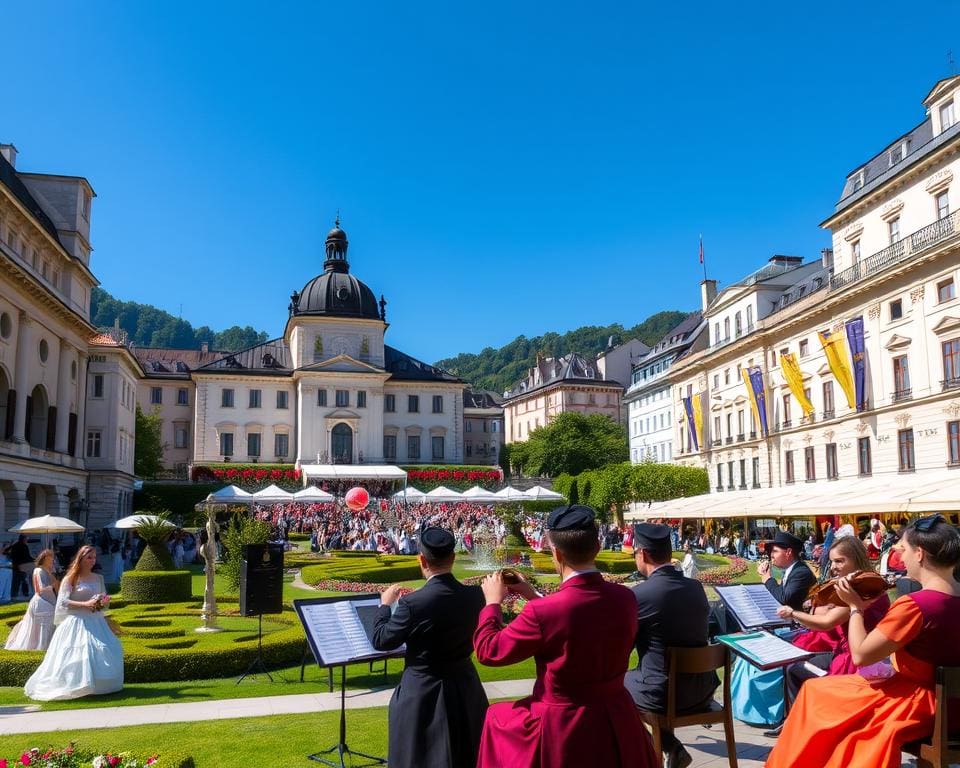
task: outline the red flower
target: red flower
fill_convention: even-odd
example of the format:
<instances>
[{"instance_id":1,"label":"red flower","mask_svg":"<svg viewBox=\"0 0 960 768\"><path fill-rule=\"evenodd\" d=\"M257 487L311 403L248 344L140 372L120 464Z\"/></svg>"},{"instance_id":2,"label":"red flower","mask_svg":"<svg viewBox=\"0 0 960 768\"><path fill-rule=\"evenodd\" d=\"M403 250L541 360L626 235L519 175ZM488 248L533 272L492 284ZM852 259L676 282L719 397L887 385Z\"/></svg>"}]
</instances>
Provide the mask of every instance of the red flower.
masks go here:
<instances>
[{"instance_id":1,"label":"red flower","mask_svg":"<svg viewBox=\"0 0 960 768\"><path fill-rule=\"evenodd\" d=\"M109 762L111 766L117 766L120 762L120 758L117 756L109 756L108 754L108 762Z\"/></svg>"},{"instance_id":2,"label":"red flower","mask_svg":"<svg viewBox=\"0 0 960 768\"><path fill-rule=\"evenodd\" d=\"M270 471L270 476L271 480L281 480L283 477L283 471L277 469Z\"/></svg>"},{"instance_id":3,"label":"red flower","mask_svg":"<svg viewBox=\"0 0 960 768\"><path fill-rule=\"evenodd\" d=\"M227 470L225 474L228 479L232 479L236 477L238 475L238 471L236 469L232 468Z\"/></svg>"},{"instance_id":4,"label":"red flower","mask_svg":"<svg viewBox=\"0 0 960 768\"><path fill-rule=\"evenodd\" d=\"M32 761L29 753L23 753L20 758L20 761L23 766L30 766Z\"/></svg>"}]
</instances>

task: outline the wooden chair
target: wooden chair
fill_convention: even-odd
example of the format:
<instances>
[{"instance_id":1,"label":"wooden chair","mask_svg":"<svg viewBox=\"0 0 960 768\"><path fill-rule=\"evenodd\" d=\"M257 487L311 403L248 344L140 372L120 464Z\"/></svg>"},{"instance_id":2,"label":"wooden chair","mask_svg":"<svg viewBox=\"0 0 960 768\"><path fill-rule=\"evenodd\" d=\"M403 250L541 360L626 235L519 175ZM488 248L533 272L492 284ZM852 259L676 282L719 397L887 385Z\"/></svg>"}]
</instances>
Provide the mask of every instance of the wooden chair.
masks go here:
<instances>
[{"instance_id":1,"label":"wooden chair","mask_svg":"<svg viewBox=\"0 0 960 768\"><path fill-rule=\"evenodd\" d=\"M947 768L950 764L960 763L960 722L949 722L949 700L960 700L960 667L939 667L936 672L936 706L933 732L930 742L913 742L904 746L904 751L917 757L917 768Z\"/></svg>"},{"instance_id":2,"label":"wooden chair","mask_svg":"<svg viewBox=\"0 0 960 768\"><path fill-rule=\"evenodd\" d=\"M658 755L662 753L661 727L672 730L687 726L723 723L730 768L738 768L736 743L733 722L730 687L731 675L731 659L729 649L721 643L694 648L684 648L672 647L668 649L669 669L666 712L662 713L640 710L641 718L652 727L654 748ZM723 668L723 705L711 699L709 708L699 711L676 713L676 686L678 674L696 674L714 671Z\"/></svg>"}]
</instances>

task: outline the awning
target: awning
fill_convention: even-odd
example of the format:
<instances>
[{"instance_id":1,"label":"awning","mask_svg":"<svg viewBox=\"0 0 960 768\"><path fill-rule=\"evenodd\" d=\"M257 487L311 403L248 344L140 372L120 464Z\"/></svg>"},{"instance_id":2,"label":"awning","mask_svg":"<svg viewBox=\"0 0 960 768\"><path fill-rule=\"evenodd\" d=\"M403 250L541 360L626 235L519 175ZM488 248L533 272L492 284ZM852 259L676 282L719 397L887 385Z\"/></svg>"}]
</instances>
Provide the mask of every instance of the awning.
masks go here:
<instances>
[{"instance_id":1,"label":"awning","mask_svg":"<svg viewBox=\"0 0 960 768\"><path fill-rule=\"evenodd\" d=\"M407 486L406 488L392 495L392 498L398 501L404 501L416 503L420 503L426 499L426 494L412 486Z\"/></svg>"},{"instance_id":2,"label":"awning","mask_svg":"<svg viewBox=\"0 0 960 768\"><path fill-rule=\"evenodd\" d=\"M298 502L310 503L333 502L335 497L331 494L315 486L310 486L293 494L293 499Z\"/></svg>"},{"instance_id":3,"label":"awning","mask_svg":"<svg viewBox=\"0 0 960 768\"><path fill-rule=\"evenodd\" d=\"M209 495L206 500L222 504L227 504L231 503L238 504L242 503L247 504L251 502L252 498L252 494L234 485L229 485Z\"/></svg>"},{"instance_id":4,"label":"awning","mask_svg":"<svg viewBox=\"0 0 960 768\"><path fill-rule=\"evenodd\" d=\"M479 504L496 502L500 499L492 492L485 489L477 485L462 493L463 500Z\"/></svg>"},{"instance_id":5,"label":"awning","mask_svg":"<svg viewBox=\"0 0 960 768\"><path fill-rule=\"evenodd\" d=\"M522 501L528 501L531 499L521 491L516 489L511 486L507 486L494 494L499 502Z\"/></svg>"},{"instance_id":6,"label":"awning","mask_svg":"<svg viewBox=\"0 0 960 768\"><path fill-rule=\"evenodd\" d=\"M279 503L292 501L294 498L294 494L283 489L273 484L265 488L252 494L252 500L256 503Z\"/></svg>"},{"instance_id":7,"label":"awning","mask_svg":"<svg viewBox=\"0 0 960 768\"><path fill-rule=\"evenodd\" d=\"M565 497L561 494L555 491L537 485L523 492L527 499L544 501L551 500L560 501L564 501Z\"/></svg>"},{"instance_id":8,"label":"awning","mask_svg":"<svg viewBox=\"0 0 960 768\"><path fill-rule=\"evenodd\" d=\"M407 476L406 471L394 465L337 465L303 464L300 468L305 478L313 479L344 480L405 480Z\"/></svg>"},{"instance_id":9,"label":"awning","mask_svg":"<svg viewBox=\"0 0 960 768\"><path fill-rule=\"evenodd\" d=\"M463 500L463 496L460 493L441 485L433 489L426 494L425 501L430 502L446 503L451 502L458 502Z\"/></svg>"}]
</instances>

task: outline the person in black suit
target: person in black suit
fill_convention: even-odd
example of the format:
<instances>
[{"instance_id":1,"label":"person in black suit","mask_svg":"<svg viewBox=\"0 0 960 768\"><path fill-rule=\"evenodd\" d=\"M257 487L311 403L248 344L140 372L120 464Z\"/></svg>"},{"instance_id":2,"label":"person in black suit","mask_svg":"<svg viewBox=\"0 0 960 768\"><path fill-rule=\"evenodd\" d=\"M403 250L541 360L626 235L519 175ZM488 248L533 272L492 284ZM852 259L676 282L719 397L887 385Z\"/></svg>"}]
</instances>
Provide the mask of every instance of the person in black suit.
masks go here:
<instances>
[{"instance_id":1,"label":"person in black suit","mask_svg":"<svg viewBox=\"0 0 960 768\"><path fill-rule=\"evenodd\" d=\"M410 594L399 598L399 585L390 586L381 596L381 606L374 620L373 645L378 650L392 650L406 642L405 670L389 704L388 729L388 764L393 768L474 768L477 762L481 733L488 702L472 659L473 637L485 599L480 586L464 586L452 574L455 541L453 533L432 526L421 533L419 563L427 584Z\"/></svg>"},{"instance_id":2,"label":"person in black suit","mask_svg":"<svg viewBox=\"0 0 960 768\"><path fill-rule=\"evenodd\" d=\"M801 539L785 531L778 531L773 540L769 562L761 562L758 568L758 574L768 590L779 603L789 606L795 610L800 610L811 588L816 582L816 577L807 565L800 560L800 554L803 550L803 543ZM783 570L783 575L779 583L771 575L771 564Z\"/></svg>"},{"instance_id":3,"label":"person in black suit","mask_svg":"<svg viewBox=\"0 0 960 768\"><path fill-rule=\"evenodd\" d=\"M686 577L672 565L670 530L668 526L643 523L634 527L634 552L637 570L647 578L632 589L638 604L638 631L635 644L639 659L637 667L626 674L624 683L638 707L646 711L665 712L669 670L667 652L668 647L695 647L707 645L709 608L705 592L700 582ZM684 675L676 680L677 711L701 709L708 705L720 681L714 671L701 674ZM662 744L665 754L664 768L684 768L692 763L691 756L670 730L662 729Z\"/></svg>"}]
</instances>

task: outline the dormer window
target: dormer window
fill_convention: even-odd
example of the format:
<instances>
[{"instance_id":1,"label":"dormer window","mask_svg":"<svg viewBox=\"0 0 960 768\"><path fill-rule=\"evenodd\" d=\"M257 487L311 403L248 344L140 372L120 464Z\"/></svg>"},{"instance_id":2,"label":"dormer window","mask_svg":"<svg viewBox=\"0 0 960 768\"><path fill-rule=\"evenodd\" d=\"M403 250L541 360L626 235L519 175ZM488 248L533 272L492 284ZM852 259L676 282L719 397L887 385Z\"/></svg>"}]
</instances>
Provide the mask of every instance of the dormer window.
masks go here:
<instances>
[{"instance_id":1,"label":"dormer window","mask_svg":"<svg viewBox=\"0 0 960 768\"><path fill-rule=\"evenodd\" d=\"M905 158L907 147L907 142L904 141L899 142L890 149L888 153L889 164L891 167L901 162Z\"/></svg>"},{"instance_id":2,"label":"dormer window","mask_svg":"<svg viewBox=\"0 0 960 768\"><path fill-rule=\"evenodd\" d=\"M851 178L853 186L852 192L856 192L863 188L864 184L864 175L865 177L864 169L861 169L854 174Z\"/></svg>"},{"instance_id":3,"label":"dormer window","mask_svg":"<svg viewBox=\"0 0 960 768\"><path fill-rule=\"evenodd\" d=\"M945 131L951 127L955 122L954 103L952 99L941 106L939 111L940 115L941 131Z\"/></svg>"}]
</instances>

